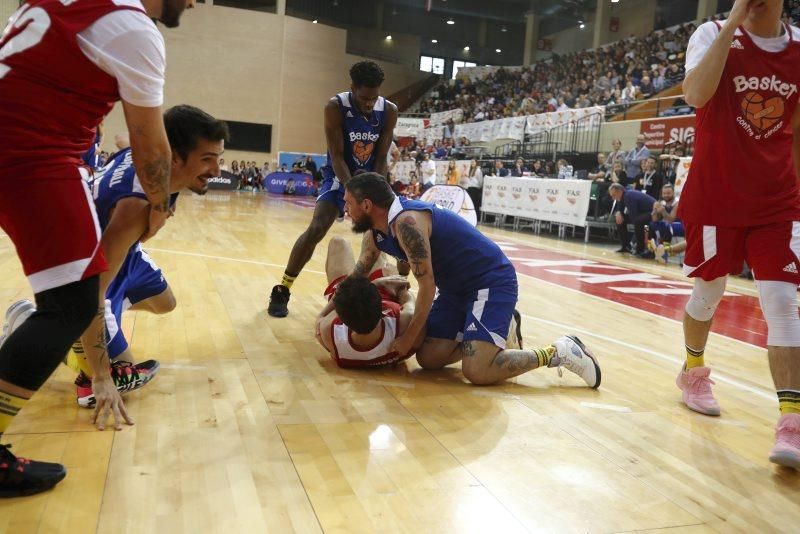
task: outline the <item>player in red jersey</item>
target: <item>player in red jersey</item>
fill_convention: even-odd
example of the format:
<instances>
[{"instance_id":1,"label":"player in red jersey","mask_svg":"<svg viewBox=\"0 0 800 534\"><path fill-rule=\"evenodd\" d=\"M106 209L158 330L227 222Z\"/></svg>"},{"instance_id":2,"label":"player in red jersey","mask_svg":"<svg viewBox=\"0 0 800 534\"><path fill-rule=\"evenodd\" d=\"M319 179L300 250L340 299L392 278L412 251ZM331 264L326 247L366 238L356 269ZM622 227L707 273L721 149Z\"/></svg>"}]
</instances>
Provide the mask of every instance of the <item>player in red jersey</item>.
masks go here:
<instances>
[{"instance_id":1,"label":"player in red jersey","mask_svg":"<svg viewBox=\"0 0 800 534\"><path fill-rule=\"evenodd\" d=\"M390 350L391 343L406 330L415 311L415 296L410 292L408 279L397 275L397 269L383 261L379 262L370 273L368 278L348 277L355 267L355 255L348 241L336 235L329 243L326 261L327 287L324 294L328 302L316 319L315 332L317 339L340 367L347 368L369 367L399 362L408 358L413 352L403 355ZM419 335L415 347L422 345L424 335Z\"/></svg>"},{"instance_id":2,"label":"player in red jersey","mask_svg":"<svg viewBox=\"0 0 800 534\"><path fill-rule=\"evenodd\" d=\"M118 100L122 101L139 178L150 203L149 226L145 238L153 237L169 216L169 182L171 153L162 119L164 72L164 41L151 19L157 19L169 27L177 26L181 14L191 0L29 0L13 15L0 40L0 178L0 226L12 239L35 296L37 310L0 346L0 436L7 429L15 415L62 361L70 346L93 321L103 325L103 297L99 292L99 274L108 268L99 244L100 232L92 200L83 178L88 175L80 157L91 146L97 126ZM51 488L67 474L63 465L27 460L13 456L6 446L0 445L0 497L27 495ZM95 372L94 389L98 407L93 417L101 430L111 412L117 429L123 421L131 423L110 373L104 333L86 354Z\"/></svg>"},{"instance_id":3,"label":"player in red jersey","mask_svg":"<svg viewBox=\"0 0 800 534\"><path fill-rule=\"evenodd\" d=\"M796 293L800 278L800 186L800 111L797 106L800 86L800 30L781 23L782 0L736 0L727 22L701 24L689 42L686 59L685 100L698 109L695 154L679 206L679 216L685 223L687 247L684 270L696 282L683 319L687 360L676 381L687 407L707 415L720 415L720 408L712 393L709 369L704 366L703 356L712 318L725 289L727 274L741 271L743 260L752 268L758 287L763 314L768 325L768 356L782 414L776 427L776 443L770 455L771 462L800 469L800 323Z\"/></svg>"}]
</instances>

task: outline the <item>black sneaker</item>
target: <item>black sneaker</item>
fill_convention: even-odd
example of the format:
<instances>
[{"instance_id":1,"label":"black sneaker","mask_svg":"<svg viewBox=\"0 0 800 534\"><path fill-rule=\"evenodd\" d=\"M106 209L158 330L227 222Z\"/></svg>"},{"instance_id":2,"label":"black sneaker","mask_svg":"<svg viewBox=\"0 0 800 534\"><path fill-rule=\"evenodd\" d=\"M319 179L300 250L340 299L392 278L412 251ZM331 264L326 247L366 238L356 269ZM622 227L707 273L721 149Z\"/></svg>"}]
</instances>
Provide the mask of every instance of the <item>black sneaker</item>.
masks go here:
<instances>
[{"instance_id":1,"label":"black sneaker","mask_svg":"<svg viewBox=\"0 0 800 534\"><path fill-rule=\"evenodd\" d=\"M617 253L624 254L630 254L632 253L632 249L628 247L621 247L621 248L616 250L615 252Z\"/></svg>"},{"instance_id":2,"label":"black sneaker","mask_svg":"<svg viewBox=\"0 0 800 534\"><path fill-rule=\"evenodd\" d=\"M288 314L288 302L290 298L290 293L289 289L282 285L276 285L272 290L269 302L268 311L268 315L275 317L286 317Z\"/></svg>"},{"instance_id":3,"label":"black sneaker","mask_svg":"<svg viewBox=\"0 0 800 534\"><path fill-rule=\"evenodd\" d=\"M519 349L522 350L523 348L523 339L521 331L521 316L517 309L513 309L513 316L515 320L516 324L516 336L518 341Z\"/></svg>"},{"instance_id":4,"label":"black sneaker","mask_svg":"<svg viewBox=\"0 0 800 534\"><path fill-rule=\"evenodd\" d=\"M10 445L0 445L0 498L17 497L31 495L51 489L66 476L66 470L62 464L36 461L16 457L9 451Z\"/></svg>"}]
</instances>

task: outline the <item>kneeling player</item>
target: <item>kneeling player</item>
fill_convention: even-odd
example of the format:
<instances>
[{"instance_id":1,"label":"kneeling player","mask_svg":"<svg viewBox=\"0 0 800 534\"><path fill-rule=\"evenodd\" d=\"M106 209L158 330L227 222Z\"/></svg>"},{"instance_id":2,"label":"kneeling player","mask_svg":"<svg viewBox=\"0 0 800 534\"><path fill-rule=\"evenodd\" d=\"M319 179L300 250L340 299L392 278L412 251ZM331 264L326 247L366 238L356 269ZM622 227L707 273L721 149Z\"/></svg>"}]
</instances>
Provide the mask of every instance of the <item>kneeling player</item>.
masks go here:
<instances>
[{"instance_id":1,"label":"kneeling player","mask_svg":"<svg viewBox=\"0 0 800 534\"><path fill-rule=\"evenodd\" d=\"M318 340L340 367L351 368L374 366L400 362L412 355L413 349L407 354L401 355L388 349L395 339L405 331L413 315L415 298L406 279L397 275L395 268L380 260L367 277L348 277L355 265L355 256L349 241L337 236L330 240L326 261L327 287L324 294L328 302L316 320L315 334ZM421 345L425 335L420 335L414 347Z\"/></svg>"},{"instance_id":2,"label":"kneeling player","mask_svg":"<svg viewBox=\"0 0 800 534\"><path fill-rule=\"evenodd\" d=\"M83 351L98 351L96 339L106 337L113 378L118 391L127 392L140 388L154 376L160 364L153 360L133 365L134 359L120 327L122 312L129 309L161 314L171 312L176 306L175 297L158 267L142 248L140 238L146 233L149 219L149 206L135 170L131 148L125 148L117 153L89 184L102 233L101 243L110 268L100 276L100 289L105 301L105 321L94 321L73 348L68 364L81 370L76 380L78 405L91 408L95 403L91 378L92 372ZM207 179L219 175L219 160L228 137L227 124L192 106L175 106L163 115L172 155L170 186L170 208L173 212L179 191L185 188L202 195L207 191ZM5 333L11 333L36 309L31 301L20 301L11 306L6 315Z\"/></svg>"}]
</instances>

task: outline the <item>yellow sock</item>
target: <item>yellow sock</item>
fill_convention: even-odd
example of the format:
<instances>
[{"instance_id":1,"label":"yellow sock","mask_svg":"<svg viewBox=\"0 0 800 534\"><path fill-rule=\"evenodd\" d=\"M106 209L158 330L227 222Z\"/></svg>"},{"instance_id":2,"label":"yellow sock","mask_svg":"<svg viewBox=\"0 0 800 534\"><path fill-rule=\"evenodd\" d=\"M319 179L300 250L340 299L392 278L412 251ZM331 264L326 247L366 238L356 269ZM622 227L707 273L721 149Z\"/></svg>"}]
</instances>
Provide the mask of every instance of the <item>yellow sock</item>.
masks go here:
<instances>
[{"instance_id":1,"label":"yellow sock","mask_svg":"<svg viewBox=\"0 0 800 534\"><path fill-rule=\"evenodd\" d=\"M533 349L533 351L536 355L538 360L538 367L545 367L549 365L555 353L556 347L550 346L545 348L537 349Z\"/></svg>"},{"instance_id":2,"label":"yellow sock","mask_svg":"<svg viewBox=\"0 0 800 534\"><path fill-rule=\"evenodd\" d=\"M298 276L291 276L286 273L284 273L282 278L281 285L285 286L287 289L291 289L292 286L297 277Z\"/></svg>"},{"instance_id":3,"label":"yellow sock","mask_svg":"<svg viewBox=\"0 0 800 534\"><path fill-rule=\"evenodd\" d=\"M77 340L72 346L65 360L66 365L77 372L82 372L92 378L93 372L85 355L84 349L80 340Z\"/></svg>"},{"instance_id":4,"label":"yellow sock","mask_svg":"<svg viewBox=\"0 0 800 534\"><path fill-rule=\"evenodd\" d=\"M14 418L27 401L29 400L0 390L0 434L1 436L11 424Z\"/></svg>"},{"instance_id":5,"label":"yellow sock","mask_svg":"<svg viewBox=\"0 0 800 534\"><path fill-rule=\"evenodd\" d=\"M781 415L785 415L791 413L800 414L800 391L792 390L782 390L777 392L779 403L779 407Z\"/></svg>"},{"instance_id":6,"label":"yellow sock","mask_svg":"<svg viewBox=\"0 0 800 534\"><path fill-rule=\"evenodd\" d=\"M690 348L689 346L686 346L687 359L686 362L686 368L687 370L692 368L704 366L704 348L699 350Z\"/></svg>"}]
</instances>

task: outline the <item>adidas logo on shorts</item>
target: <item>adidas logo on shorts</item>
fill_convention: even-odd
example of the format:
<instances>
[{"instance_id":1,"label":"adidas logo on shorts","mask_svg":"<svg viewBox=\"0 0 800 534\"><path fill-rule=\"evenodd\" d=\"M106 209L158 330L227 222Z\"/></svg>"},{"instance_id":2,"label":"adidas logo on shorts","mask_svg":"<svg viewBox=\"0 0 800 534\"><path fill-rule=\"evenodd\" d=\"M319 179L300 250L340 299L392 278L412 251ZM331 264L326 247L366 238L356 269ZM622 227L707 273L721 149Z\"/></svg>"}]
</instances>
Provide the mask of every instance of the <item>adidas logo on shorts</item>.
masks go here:
<instances>
[{"instance_id":1,"label":"adidas logo on shorts","mask_svg":"<svg viewBox=\"0 0 800 534\"><path fill-rule=\"evenodd\" d=\"M798 274L798 270L794 262L792 262L785 266L783 269L784 272L795 274Z\"/></svg>"},{"instance_id":2,"label":"adidas logo on shorts","mask_svg":"<svg viewBox=\"0 0 800 534\"><path fill-rule=\"evenodd\" d=\"M382 236L383 235L378 234L376 238L377 243L378 242L382 242L384 240Z\"/></svg>"},{"instance_id":3,"label":"adidas logo on shorts","mask_svg":"<svg viewBox=\"0 0 800 534\"><path fill-rule=\"evenodd\" d=\"M473 331L477 331L477 328L474 322L467 327L466 331L468 332Z\"/></svg>"},{"instance_id":4,"label":"adidas logo on shorts","mask_svg":"<svg viewBox=\"0 0 800 534\"><path fill-rule=\"evenodd\" d=\"M348 118L352 118L354 117L351 111L347 111L346 115Z\"/></svg>"},{"instance_id":5,"label":"adidas logo on shorts","mask_svg":"<svg viewBox=\"0 0 800 534\"><path fill-rule=\"evenodd\" d=\"M735 49L744 49L743 45L741 43L737 37L731 44L730 48Z\"/></svg>"}]
</instances>

